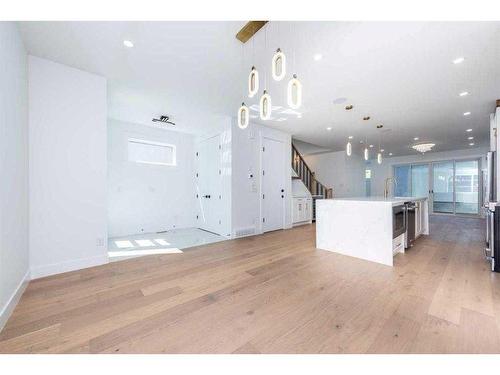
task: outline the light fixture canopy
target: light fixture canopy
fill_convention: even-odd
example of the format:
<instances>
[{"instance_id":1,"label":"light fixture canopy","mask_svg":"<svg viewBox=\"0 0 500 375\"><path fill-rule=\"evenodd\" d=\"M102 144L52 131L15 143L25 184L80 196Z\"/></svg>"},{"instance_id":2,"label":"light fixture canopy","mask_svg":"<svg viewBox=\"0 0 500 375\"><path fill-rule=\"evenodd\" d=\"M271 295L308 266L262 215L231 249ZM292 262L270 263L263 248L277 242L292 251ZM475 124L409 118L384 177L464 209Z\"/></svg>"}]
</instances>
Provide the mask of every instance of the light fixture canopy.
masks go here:
<instances>
[{"instance_id":1,"label":"light fixture canopy","mask_svg":"<svg viewBox=\"0 0 500 375\"><path fill-rule=\"evenodd\" d=\"M259 87L259 76L258 72L255 67L256 66L252 66L248 79L248 95L251 99L253 97L257 94Z\"/></svg>"},{"instance_id":2,"label":"light fixture canopy","mask_svg":"<svg viewBox=\"0 0 500 375\"><path fill-rule=\"evenodd\" d=\"M238 111L238 127L241 129L246 129L249 123L249 110L248 105L247 107L243 101Z\"/></svg>"},{"instance_id":3,"label":"light fixture canopy","mask_svg":"<svg viewBox=\"0 0 500 375\"><path fill-rule=\"evenodd\" d=\"M278 48L273 56L272 61L272 76L274 80L279 81L280 81L285 77L286 73L286 57L284 53L282 52L280 48Z\"/></svg>"},{"instance_id":4,"label":"light fixture canopy","mask_svg":"<svg viewBox=\"0 0 500 375\"><path fill-rule=\"evenodd\" d=\"M346 147L346 152L347 156L351 156L352 152L352 147L351 142L348 141Z\"/></svg>"},{"instance_id":5,"label":"light fixture canopy","mask_svg":"<svg viewBox=\"0 0 500 375\"><path fill-rule=\"evenodd\" d=\"M421 144L416 144L412 146L412 148L419 152L424 153L430 151L436 145L433 143L419 143Z\"/></svg>"},{"instance_id":6,"label":"light fixture canopy","mask_svg":"<svg viewBox=\"0 0 500 375\"><path fill-rule=\"evenodd\" d=\"M289 107L293 109L297 109L301 106L302 100L302 86L301 82L297 79L297 75L295 73L292 78L288 83L287 98L287 103Z\"/></svg>"},{"instance_id":7,"label":"light fixture canopy","mask_svg":"<svg viewBox=\"0 0 500 375\"><path fill-rule=\"evenodd\" d=\"M271 116L272 105L271 101L271 97L267 92L265 89L260 99L260 118L263 120L269 120Z\"/></svg>"}]
</instances>

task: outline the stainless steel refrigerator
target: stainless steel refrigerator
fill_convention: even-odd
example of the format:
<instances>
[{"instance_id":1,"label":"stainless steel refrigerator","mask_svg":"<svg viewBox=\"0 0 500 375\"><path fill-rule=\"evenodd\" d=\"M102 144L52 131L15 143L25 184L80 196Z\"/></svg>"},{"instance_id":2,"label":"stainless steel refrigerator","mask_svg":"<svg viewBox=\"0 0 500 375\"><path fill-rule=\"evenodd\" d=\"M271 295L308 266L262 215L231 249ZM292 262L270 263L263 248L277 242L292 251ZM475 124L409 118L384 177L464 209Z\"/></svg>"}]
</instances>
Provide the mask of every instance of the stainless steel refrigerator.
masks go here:
<instances>
[{"instance_id":1,"label":"stainless steel refrigerator","mask_svg":"<svg viewBox=\"0 0 500 375\"><path fill-rule=\"evenodd\" d=\"M487 153L487 164L486 187L484 201L484 207L486 215L486 241L485 256L490 261L492 271L500 272L500 205L497 201L496 170L497 158L497 154L494 150Z\"/></svg>"}]
</instances>

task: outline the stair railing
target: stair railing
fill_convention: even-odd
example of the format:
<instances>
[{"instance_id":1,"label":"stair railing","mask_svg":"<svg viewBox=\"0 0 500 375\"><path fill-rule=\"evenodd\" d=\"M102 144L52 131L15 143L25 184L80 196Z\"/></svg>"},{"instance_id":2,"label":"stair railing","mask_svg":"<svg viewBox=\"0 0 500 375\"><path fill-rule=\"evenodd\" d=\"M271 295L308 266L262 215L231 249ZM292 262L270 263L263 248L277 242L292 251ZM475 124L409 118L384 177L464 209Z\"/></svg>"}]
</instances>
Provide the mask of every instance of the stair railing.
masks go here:
<instances>
[{"instance_id":1,"label":"stair railing","mask_svg":"<svg viewBox=\"0 0 500 375\"><path fill-rule=\"evenodd\" d=\"M333 188L328 188L316 179L315 174L307 164L304 159L300 153L292 143L292 169L296 172L298 176L311 193L313 195L319 195L324 197L322 198L332 198L333 194Z\"/></svg>"}]
</instances>

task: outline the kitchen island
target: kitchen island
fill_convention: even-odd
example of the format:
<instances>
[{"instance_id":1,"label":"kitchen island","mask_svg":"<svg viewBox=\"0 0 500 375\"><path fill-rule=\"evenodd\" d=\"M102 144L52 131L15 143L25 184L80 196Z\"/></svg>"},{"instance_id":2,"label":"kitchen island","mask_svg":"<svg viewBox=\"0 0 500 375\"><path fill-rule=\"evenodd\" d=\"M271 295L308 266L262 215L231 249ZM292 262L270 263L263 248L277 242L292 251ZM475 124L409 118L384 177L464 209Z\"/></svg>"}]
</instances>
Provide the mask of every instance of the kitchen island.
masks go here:
<instances>
[{"instance_id":1,"label":"kitchen island","mask_svg":"<svg viewBox=\"0 0 500 375\"><path fill-rule=\"evenodd\" d=\"M415 237L429 234L428 205L428 197L391 197L387 198L381 197L362 197L360 198L342 198L318 200L316 210L316 247L322 249L391 266L393 265L393 258L396 253L405 253L405 240L408 232L397 231L398 221L397 215L392 214L409 202L415 203Z\"/></svg>"}]
</instances>

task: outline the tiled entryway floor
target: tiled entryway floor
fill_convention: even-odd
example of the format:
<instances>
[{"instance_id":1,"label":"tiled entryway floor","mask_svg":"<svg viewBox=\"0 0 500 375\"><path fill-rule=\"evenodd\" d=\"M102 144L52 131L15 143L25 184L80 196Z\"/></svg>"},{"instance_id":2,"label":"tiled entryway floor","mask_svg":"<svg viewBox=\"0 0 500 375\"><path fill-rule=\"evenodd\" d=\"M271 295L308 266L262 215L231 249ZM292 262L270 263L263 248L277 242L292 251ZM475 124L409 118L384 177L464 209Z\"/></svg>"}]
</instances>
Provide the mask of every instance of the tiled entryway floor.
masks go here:
<instances>
[{"instance_id":1,"label":"tiled entryway floor","mask_svg":"<svg viewBox=\"0 0 500 375\"><path fill-rule=\"evenodd\" d=\"M115 260L119 260L131 257L146 255L176 253L184 252L188 248L222 241L227 239L219 235L196 228L181 228L159 233L151 233L109 238L108 243L108 254L111 261Z\"/></svg>"}]
</instances>

